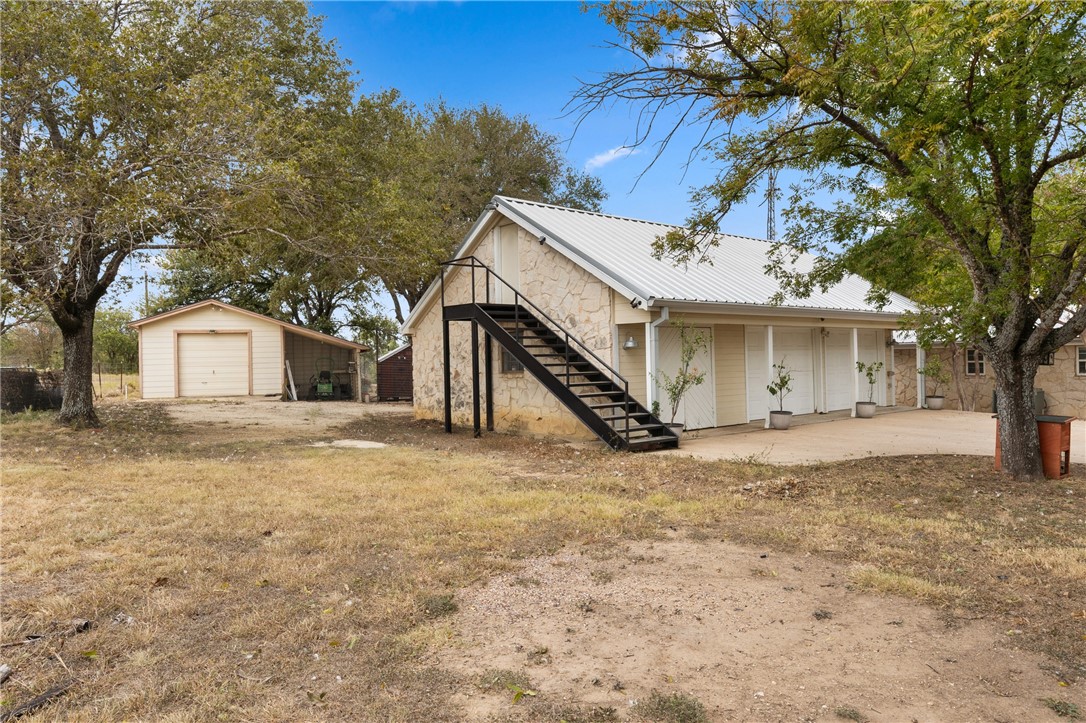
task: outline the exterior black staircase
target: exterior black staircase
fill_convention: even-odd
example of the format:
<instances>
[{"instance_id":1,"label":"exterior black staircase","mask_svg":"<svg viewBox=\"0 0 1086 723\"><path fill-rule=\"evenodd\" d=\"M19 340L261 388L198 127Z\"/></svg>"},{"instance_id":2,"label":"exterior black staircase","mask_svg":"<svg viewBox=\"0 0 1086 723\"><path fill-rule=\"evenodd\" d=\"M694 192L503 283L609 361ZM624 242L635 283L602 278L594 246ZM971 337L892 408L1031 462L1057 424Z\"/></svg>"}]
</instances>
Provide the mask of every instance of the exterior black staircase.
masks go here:
<instances>
[{"instance_id":1,"label":"exterior black staircase","mask_svg":"<svg viewBox=\"0 0 1086 723\"><path fill-rule=\"evenodd\" d=\"M465 275L470 269L471 297L470 303L446 304L445 273L441 276L444 340L445 428L451 432L451 393L449 323L469 320L472 324L472 367L475 435L481 434L478 344L479 327L485 332L486 429L493 430L491 339L498 343L600 439L616 450L639 451L678 447L678 437L630 394L628 381L584 344L473 255L444 262L444 268L462 268ZM512 303L491 303L491 291L498 284L510 291L502 297L512 297ZM479 279L486 292L477 293Z\"/></svg>"}]
</instances>

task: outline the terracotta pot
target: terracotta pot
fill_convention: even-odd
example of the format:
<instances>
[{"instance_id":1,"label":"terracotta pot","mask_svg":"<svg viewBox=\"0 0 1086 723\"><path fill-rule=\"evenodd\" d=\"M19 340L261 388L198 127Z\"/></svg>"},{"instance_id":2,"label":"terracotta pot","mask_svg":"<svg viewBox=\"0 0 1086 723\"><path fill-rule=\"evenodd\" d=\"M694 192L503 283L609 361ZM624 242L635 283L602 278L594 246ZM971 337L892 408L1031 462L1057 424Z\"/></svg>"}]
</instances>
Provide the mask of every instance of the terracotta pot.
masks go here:
<instances>
[{"instance_id":1,"label":"terracotta pot","mask_svg":"<svg viewBox=\"0 0 1086 723\"><path fill-rule=\"evenodd\" d=\"M927 408L933 410L941 410L944 408L945 396L927 396L925 400Z\"/></svg>"},{"instance_id":2,"label":"terracotta pot","mask_svg":"<svg viewBox=\"0 0 1086 723\"><path fill-rule=\"evenodd\" d=\"M877 405L875 402L856 402L856 416L859 418L869 419L874 417Z\"/></svg>"},{"instance_id":3,"label":"terracotta pot","mask_svg":"<svg viewBox=\"0 0 1086 723\"><path fill-rule=\"evenodd\" d=\"M770 424L771 428L779 430L785 430L789 429L792 419L793 412L788 411L770 411Z\"/></svg>"}]
</instances>

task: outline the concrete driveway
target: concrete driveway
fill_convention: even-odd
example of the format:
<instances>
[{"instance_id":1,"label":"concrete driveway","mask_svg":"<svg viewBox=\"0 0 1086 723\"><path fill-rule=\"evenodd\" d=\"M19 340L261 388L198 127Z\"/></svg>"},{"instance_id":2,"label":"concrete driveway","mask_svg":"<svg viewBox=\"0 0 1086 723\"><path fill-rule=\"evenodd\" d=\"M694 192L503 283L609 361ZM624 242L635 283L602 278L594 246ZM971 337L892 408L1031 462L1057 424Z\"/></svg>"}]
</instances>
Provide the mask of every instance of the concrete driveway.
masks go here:
<instances>
[{"instance_id":1,"label":"concrete driveway","mask_svg":"<svg viewBox=\"0 0 1086 723\"><path fill-rule=\"evenodd\" d=\"M882 456L944 454L971 455L993 457L996 423L989 413L921 410L887 410L868 420L845 417L801 417L791 430L784 431L753 429L749 426L691 432L684 435L680 449L663 451L658 453L686 455L705 459L730 460L753 458L775 464L798 464ZM1072 426L1072 463L1086 464L1086 422L1077 419Z\"/></svg>"}]
</instances>

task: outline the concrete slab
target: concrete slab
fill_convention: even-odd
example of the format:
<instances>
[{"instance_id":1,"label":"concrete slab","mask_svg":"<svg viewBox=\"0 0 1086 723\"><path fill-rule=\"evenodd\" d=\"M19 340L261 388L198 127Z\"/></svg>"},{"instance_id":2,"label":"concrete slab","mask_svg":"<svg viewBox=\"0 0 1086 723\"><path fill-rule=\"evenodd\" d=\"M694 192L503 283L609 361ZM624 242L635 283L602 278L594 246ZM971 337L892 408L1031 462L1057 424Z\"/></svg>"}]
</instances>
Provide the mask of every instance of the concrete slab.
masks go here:
<instances>
[{"instance_id":1,"label":"concrete slab","mask_svg":"<svg viewBox=\"0 0 1086 723\"><path fill-rule=\"evenodd\" d=\"M786 431L751 429L747 426L686 433L678 450L665 450L654 453L685 455L703 459L732 461L753 458L775 464L800 464L882 456L941 454L955 454L994 457L995 421L989 413L975 413L945 410L915 410L880 413L873 419L834 418L822 423L799 424ZM1079 420L1072 424L1072 463L1086 465L1086 422Z\"/></svg>"},{"instance_id":2,"label":"concrete slab","mask_svg":"<svg viewBox=\"0 0 1086 723\"><path fill-rule=\"evenodd\" d=\"M338 440L330 442L320 442L312 444L309 446L318 447L352 448L357 449L378 449L385 448L387 445L383 443L365 440L348 439Z\"/></svg>"}]
</instances>

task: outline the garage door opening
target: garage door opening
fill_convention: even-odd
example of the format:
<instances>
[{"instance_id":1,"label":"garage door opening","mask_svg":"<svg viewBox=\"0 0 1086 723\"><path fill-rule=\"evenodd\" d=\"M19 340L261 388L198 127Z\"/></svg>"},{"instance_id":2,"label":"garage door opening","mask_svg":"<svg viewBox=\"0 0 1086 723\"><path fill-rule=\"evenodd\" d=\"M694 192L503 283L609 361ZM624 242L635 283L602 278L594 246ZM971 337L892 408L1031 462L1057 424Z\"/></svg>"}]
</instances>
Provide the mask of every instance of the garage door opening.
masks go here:
<instances>
[{"instance_id":1,"label":"garage door opening","mask_svg":"<svg viewBox=\"0 0 1086 723\"><path fill-rule=\"evenodd\" d=\"M210 331L206 332L177 332L177 355L178 383L177 396L189 397L245 396L251 394L252 385L251 358L251 335L247 332Z\"/></svg>"}]
</instances>

